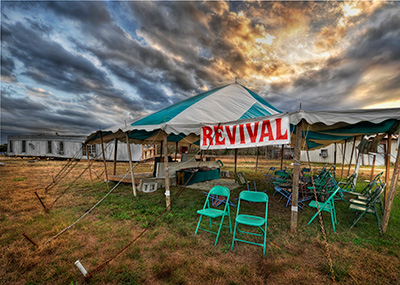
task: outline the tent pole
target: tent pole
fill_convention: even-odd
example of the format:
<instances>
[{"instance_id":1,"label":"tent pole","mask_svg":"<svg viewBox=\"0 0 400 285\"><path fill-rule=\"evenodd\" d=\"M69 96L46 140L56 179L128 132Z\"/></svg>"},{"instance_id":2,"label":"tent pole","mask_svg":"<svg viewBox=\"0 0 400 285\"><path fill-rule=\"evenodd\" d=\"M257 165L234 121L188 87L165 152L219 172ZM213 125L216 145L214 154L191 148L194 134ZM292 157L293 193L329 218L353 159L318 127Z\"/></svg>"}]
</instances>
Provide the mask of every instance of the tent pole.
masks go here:
<instances>
[{"instance_id":1,"label":"tent pole","mask_svg":"<svg viewBox=\"0 0 400 285\"><path fill-rule=\"evenodd\" d=\"M373 159L371 171L370 177L370 181L372 181L374 177L374 171L376 160L376 154L373 154Z\"/></svg>"},{"instance_id":2,"label":"tent pole","mask_svg":"<svg viewBox=\"0 0 400 285\"><path fill-rule=\"evenodd\" d=\"M388 134L387 146L386 159L386 171L385 178L386 186L384 200L385 207L386 207L388 196L389 183L390 171L391 152L391 140L392 136L389 132Z\"/></svg>"},{"instance_id":3,"label":"tent pole","mask_svg":"<svg viewBox=\"0 0 400 285\"><path fill-rule=\"evenodd\" d=\"M340 180L342 180L343 176L344 166L345 160L346 148L347 144L347 140L345 140L345 141L342 145L342 167Z\"/></svg>"},{"instance_id":4,"label":"tent pole","mask_svg":"<svg viewBox=\"0 0 400 285\"><path fill-rule=\"evenodd\" d=\"M258 168L259 154L259 149L257 146L256 150L257 148L256 159L255 171L256 173Z\"/></svg>"},{"instance_id":5,"label":"tent pole","mask_svg":"<svg viewBox=\"0 0 400 285\"><path fill-rule=\"evenodd\" d=\"M236 147L235 151L234 162L234 173L237 174L237 162L238 150Z\"/></svg>"},{"instance_id":6,"label":"tent pole","mask_svg":"<svg viewBox=\"0 0 400 285\"><path fill-rule=\"evenodd\" d=\"M302 135L302 122L298 122L300 123L296 126L296 136L295 140L294 159L293 179L292 190L292 196L291 219L291 231L292 233L296 233L297 228L298 212L298 199L300 164L300 154Z\"/></svg>"},{"instance_id":7,"label":"tent pole","mask_svg":"<svg viewBox=\"0 0 400 285\"><path fill-rule=\"evenodd\" d=\"M283 163L284 149L284 144L282 144L281 149L281 158L280 169L283 170Z\"/></svg>"},{"instance_id":8,"label":"tent pole","mask_svg":"<svg viewBox=\"0 0 400 285\"><path fill-rule=\"evenodd\" d=\"M105 153L104 146L103 135L101 130L100 132L101 146L102 150L103 162L104 163L105 175L107 187L108 190L109 188L109 183L107 169Z\"/></svg>"},{"instance_id":9,"label":"tent pole","mask_svg":"<svg viewBox=\"0 0 400 285\"><path fill-rule=\"evenodd\" d=\"M389 192L388 197L387 203L385 203L385 207L382 225L382 229L383 233L385 233L387 229L391 211L395 194L399 178L400 153L400 149L398 149L397 154L396 160L392 177L392 179Z\"/></svg>"},{"instance_id":10,"label":"tent pole","mask_svg":"<svg viewBox=\"0 0 400 285\"><path fill-rule=\"evenodd\" d=\"M354 153L356 140L356 136L355 135L353 142L353 143L350 159L349 166L347 176L348 177L350 176L350 172L352 160Z\"/></svg>"},{"instance_id":11,"label":"tent pole","mask_svg":"<svg viewBox=\"0 0 400 285\"><path fill-rule=\"evenodd\" d=\"M131 151L131 147L130 146L128 133L126 133L126 142L128 155L130 171L131 179L132 183L132 187L133 193L135 197L137 196L135 182L133 167Z\"/></svg>"},{"instance_id":12,"label":"tent pole","mask_svg":"<svg viewBox=\"0 0 400 285\"><path fill-rule=\"evenodd\" d=\"M165 176L165 188L166 204L167 210L170 211L170 185L169 172L168 153L168 145L167 138L168 136L166 132L164 130L163 143L164 162Z\"/></svg>"},{"instance_id":13,"label":"tent pole","mask_svg":"<svg viewBox=\"0 0 400 285\"><path fill-rule=\"evenodd\" d=\"M176 145L175 156L174 160L176 161L177 160L178 146L178 142L176 142Z\"/></svg>"},{"instance_id":14,"label":"tent pole","mask_svg":"<svg viewBox=\"0 0 400 285\"><path fill-rule=\"evenodd\" d=\"M93 188L92 170L91 172L90 156L88 150L88 146L89 145L85 144L87 158L88 164L88 169L91 185Z\"/></svg>"},{"instance_id":15,"label":"tent pole","mask_svg":"<svg viewBox=\"0 0 400 285\"><path fill-rule=\"evenodd\" d=\"M117 155L118 143L118 139L115 139L114 150L114 160L113 171L113 175L116 175L117 163Z\"/></svg>"},{"instance_id":16,"label":"tent pole","mask_svg":"<svg viewBox=\"0 0 400 285\"><path fill-rule=\"evenodd\" d=\"M337 143L335 143L334 146L335 146L334 155L334 163L335 167L334 172L334 177L336 180L336 172L337 156Z\"/></svg>"}]
</instances>

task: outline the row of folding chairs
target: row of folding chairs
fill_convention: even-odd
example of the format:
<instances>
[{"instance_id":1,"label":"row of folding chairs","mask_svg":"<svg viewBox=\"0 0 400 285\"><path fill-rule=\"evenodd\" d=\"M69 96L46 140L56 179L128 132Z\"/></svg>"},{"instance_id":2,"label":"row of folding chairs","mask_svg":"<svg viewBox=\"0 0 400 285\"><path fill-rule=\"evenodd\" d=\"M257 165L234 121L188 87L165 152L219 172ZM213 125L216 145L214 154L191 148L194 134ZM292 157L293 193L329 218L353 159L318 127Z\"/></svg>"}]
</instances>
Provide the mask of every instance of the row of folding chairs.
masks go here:
<instances>
[{"instance_id":1,"label":"row of folding chairs","mask_svg":"<svg viewBox=\"0 0 400 285\"><path fill-rule=\"evenodd\" d=\"M265 192L260 192L244 190L239 195L231 248L232 251L236 242L242 242L260 246L263 247L263 253L265 256L266 246L267 222L268 210L268 196ZM229 201L230 197L230 192L228 188L224 186L214 186L209 192L205 202L203 208L196 212L200 215L195 234L196 235L200 229L216 235L216 239L214 245L216 245L220 236L223 227L228 227L232 235L232 226ZM243 202L262 203L265 207L265 215L261 216L257 215L254 213L247 213L241 206ZM225 203L217 205L213 202L213 196L221 197L218 199L224 199ZM244 234L247 236L255 236L262 237L263 241L259 242L257 239L251 238L245 239ZM202 224L203 217L208 217L207 227ZM228 226L224 225L224 218L227 217L229 224ZM213 225L217 226L218 230L213 230ZM258 230L250 230L252 226ZM220 219L219 222L215 222L215 219Z\"/></svg>"}]
</instances>

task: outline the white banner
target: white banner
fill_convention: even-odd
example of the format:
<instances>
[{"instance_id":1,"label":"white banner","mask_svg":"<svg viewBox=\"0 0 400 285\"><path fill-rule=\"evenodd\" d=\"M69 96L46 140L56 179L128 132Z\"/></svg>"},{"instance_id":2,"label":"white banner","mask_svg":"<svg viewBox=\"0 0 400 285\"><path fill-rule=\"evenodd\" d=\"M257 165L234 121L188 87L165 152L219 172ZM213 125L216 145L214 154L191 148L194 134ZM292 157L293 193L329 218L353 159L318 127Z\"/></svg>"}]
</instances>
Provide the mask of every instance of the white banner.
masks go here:
<instances>
[{"instance_id":1,"label":"white banner","mask_svg":"<svg viewBox=\"0 0 400 285\"><path fill-rule=\"evenodd\" d=\"M224 124L203 126L201 130L200 144L201 149L223 149L242 148L255 147L269 145L273 145L286 144L290 143L290 131L289 116L282 116L264 120L238 124Z\"/></svg>"}]
</instances>

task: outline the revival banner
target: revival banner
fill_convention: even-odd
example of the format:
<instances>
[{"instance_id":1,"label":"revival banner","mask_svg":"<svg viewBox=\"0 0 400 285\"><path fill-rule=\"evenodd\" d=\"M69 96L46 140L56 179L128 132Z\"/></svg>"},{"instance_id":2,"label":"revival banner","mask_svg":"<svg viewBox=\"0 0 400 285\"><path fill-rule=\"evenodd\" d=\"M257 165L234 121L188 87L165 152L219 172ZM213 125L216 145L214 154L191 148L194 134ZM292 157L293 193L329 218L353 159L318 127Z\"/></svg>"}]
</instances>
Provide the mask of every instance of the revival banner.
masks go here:
<instances>
[{"instance_id":1,"label":"revival banner","mask_svg":"<svg viewBox=\"0 0 400 285\"><path fill-rule=\"evenodd\" d=\"M248 122L248 121L239 124L235 123L203 126L201 130L200 143L201 149L228 149L241 148L256 147L268 145L277 145L290 143L290 131L289 116L284 115L279 117L273 116L270 118L266 117L261 120Z\"/></svg>"}]
</instances>

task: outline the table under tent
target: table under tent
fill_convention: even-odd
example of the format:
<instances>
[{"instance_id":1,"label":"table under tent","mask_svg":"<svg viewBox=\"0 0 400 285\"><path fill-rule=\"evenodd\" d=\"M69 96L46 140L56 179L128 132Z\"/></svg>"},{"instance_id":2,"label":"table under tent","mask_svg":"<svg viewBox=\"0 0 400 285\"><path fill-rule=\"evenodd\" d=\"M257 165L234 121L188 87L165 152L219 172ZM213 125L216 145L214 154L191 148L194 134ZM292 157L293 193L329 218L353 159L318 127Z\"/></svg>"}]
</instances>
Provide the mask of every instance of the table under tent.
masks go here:
<instances>
[{"instance_id":1,"label":"table under tent","mask_svg":"<svg viewBox=\"0 0 400 285\"><path fill-rule=\"evenodd\" d=\"M315 149L336 142L338 143L365 135L374 135L378 133L385 133L392 134L398 132L400 119L400 109L379 109L339 111L299 111L283 113L275 108L254 92L239 84L231 84L189 98L181 102L133 122L130 126L117 127L92 133L86 140L87 144L105 143L114 140L139 144L151 144L162 143L163 148L165 178L170 177L170 171L167 144L180 145L200 145L201 150L210 149L233 149L264 146L277 144L278 145L290 143L295 147L294 160L291 230L295 232L297 227L298 201L298 183L300 168L300 149ZM388 199L385 214L390 215L390 208L393 200L396 183L392 183L387 195ZM170 179L165 179L165 191L167 208L170 208ZM398 154L392 180L397 182L399 158ZM131 175L134 182L133 170L131 164ZM389 219L385 215L384 222ZM136 189L132 182L134 193ZM295 135L302 132L302 136Z\"/></svg>"}]
</instances>

